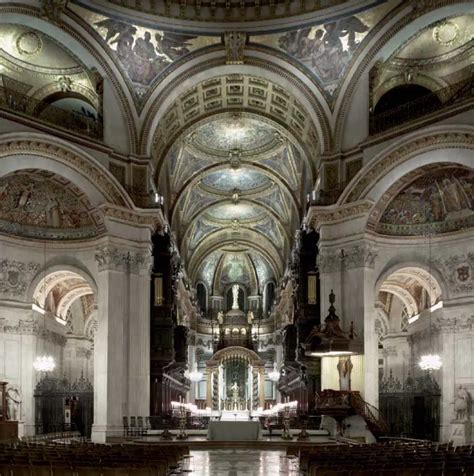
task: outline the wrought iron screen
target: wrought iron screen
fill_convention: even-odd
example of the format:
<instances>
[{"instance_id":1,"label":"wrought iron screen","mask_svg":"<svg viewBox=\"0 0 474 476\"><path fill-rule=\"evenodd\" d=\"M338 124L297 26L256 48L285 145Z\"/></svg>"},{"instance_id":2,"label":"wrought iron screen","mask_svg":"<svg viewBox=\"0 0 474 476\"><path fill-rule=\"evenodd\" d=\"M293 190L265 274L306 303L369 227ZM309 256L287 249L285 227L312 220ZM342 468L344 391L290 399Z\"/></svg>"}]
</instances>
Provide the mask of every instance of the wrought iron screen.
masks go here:
<instances>
[{"instance_id":1,"label":"wrought iron screen","mask_svg":"<svg viewBox=\"0 0 474 476\"><path fill-rule=\"evenodd\" d=\"M388 424L388 435L393 436L398 436L436 441L439 437L440 415L440 400L441 394L439 385L430 373L425 373L422 377L412 378L410 374L402 385L398 378L393 377L391 370L389 377L380 381L379 407Z\"/></svg>"}]
</instances>

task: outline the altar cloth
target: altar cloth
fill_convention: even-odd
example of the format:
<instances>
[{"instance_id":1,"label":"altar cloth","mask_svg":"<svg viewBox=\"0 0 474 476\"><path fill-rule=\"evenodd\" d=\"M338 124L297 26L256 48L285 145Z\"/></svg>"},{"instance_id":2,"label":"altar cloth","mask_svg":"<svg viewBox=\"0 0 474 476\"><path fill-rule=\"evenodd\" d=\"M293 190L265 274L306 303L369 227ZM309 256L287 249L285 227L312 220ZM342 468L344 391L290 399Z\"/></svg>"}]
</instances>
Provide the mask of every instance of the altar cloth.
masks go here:
<instances>
[{"instance_id":1,"label":"altar cloth","mask_svg":"<svg viewBox=\"0 0 474 476\"><path fill-rule=\"evenodd\" d=\"M229 441L247 441L258 440L261 435L261 426L259 421L211 421L209 424L207 438L208 440Z\"/></svg>"}]
</instances>

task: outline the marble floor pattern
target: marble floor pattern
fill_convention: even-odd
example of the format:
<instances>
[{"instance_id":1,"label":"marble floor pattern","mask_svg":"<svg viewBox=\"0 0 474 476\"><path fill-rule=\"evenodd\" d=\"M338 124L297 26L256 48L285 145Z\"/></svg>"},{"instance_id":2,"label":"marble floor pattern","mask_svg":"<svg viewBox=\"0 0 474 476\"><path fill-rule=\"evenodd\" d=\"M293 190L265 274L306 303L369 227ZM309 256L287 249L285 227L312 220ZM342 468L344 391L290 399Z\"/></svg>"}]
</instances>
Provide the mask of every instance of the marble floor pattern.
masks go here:
<instances>
[{"instance_id":1,"label":"marble floor pattern","mask_svg":"<svg viewBox=\"0 0 474 476\"><path fill-rule=\"evenodd\" d=\"M217 449L213 450L192 450L183 467L182 474L188 474L194 476L276 476L281 475L296 476L300 475L298 459L293 457L287 458L285 451L269 450L233 449Z\"/></svg>"}]
</instances>

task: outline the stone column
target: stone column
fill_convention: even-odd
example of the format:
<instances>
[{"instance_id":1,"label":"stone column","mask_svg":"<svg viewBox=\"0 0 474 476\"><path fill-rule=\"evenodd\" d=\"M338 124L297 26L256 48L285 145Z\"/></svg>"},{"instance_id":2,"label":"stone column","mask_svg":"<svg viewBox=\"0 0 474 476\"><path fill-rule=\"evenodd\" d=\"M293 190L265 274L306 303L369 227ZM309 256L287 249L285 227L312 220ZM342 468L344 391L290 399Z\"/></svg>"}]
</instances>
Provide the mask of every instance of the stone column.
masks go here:
<instances>
[{"instance_id":1,"label":"stone column","mask_svg":"<svg viewBox=\"0 0 474 476\"><path fill-rule=\"evenodd\" d=\"M265 407L265 371L264 367L262 367L258 369L259 381L259 406L263 408Z\"/></svg>"},{"instance_id":2,"label":"stone column","mask_svg":"<svg viewBox=\"0 0 474 476\"><path fill-rule=\"evenodd\" d=\"M128 349L128 416L147 416L149 412L150 386L150 319L149 315L150 301L150 284L151 254L149 249L135 253L130 256L130 291L128 327L129 344Z\"/></svg>"},{"instance_id":3,"label":"stone column","mask_svg":"<svg viewBox=\"0 0 474 476\"><path fill-rule=\"evenodd\" d=\"M206 401L206 405L208 408L212 408L212 404L213 386L212 382L213 378L213 369L209 368L207 370L207 380Z\"/></svg>"},{"instance_id":4,"label":"stone column","mask_svg":"<svg viewBox=\"0 0 474 476\"><path fill-rule=\"evenodd\" d=\"M125 328L128 305L128 253L108 245L98 250L95 257L99 267L97 300L98 308L98 328L95 335L94 356L94 423L92 429L92 441L99 443L104 443L107 437L121 434L121 421L126 409L126 365L127 349L125 344L126 332Z\"/></svg>"}]
</instances>

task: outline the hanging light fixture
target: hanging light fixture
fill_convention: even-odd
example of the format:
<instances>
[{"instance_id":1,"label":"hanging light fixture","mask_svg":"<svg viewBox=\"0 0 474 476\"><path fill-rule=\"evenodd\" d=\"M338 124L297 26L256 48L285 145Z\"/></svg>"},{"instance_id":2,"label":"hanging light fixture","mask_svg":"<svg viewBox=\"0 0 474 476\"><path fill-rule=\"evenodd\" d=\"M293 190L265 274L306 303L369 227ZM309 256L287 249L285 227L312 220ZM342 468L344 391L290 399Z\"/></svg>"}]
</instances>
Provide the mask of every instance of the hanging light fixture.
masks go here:
<instances>
[{"instance_id":1,"label":"hanging light fixture","mask_svg":"<svg viewBox=\"0 0 474 476\"><path fill-rule=\"evenodd\" d=\"M432 297L431 299L432 291L432 264L431 241L431 231L428 235L429 263L429 293L428 297L429 313L429 329L430 351L432 351ZM441 357L437 354L433 354L431 353L422 355L418 364L421 369L430 372L434 370L439 370L442 366L442 362Z\"/></svg>"},{"instance_id":2,"label":"hanging light fixture","mask_svg":"<svg viewBox=\"0 0 474 476\"><path fill-rule=\"evenodd\" d=\"M56 367L55 359L51 355L43 354L44 355L37 356L34 361L33 364L34 369L39 372L52 372ZM33 305L33 310L37 310L41 314L43 315L44 330L46 331L46 293L47 289L46 276L46 241L44 241L43 256L44 260L43 265L43 307ZM39 309L35 309L36 306ZM44 348L44 342L43 345Z\"/></svg>"},{"instance_id":3,"label":"hanging light fixture","mask_svg":"<svg viewBox=\"0 0 474 476\"><path fill-rule=\"evenodd\" d=\"M274 382L277 382L280 378L280 373L277 369L277 364L275 361L273 365L273 370L268 373L269 378Z\"/></svg>"}]
</instances>

